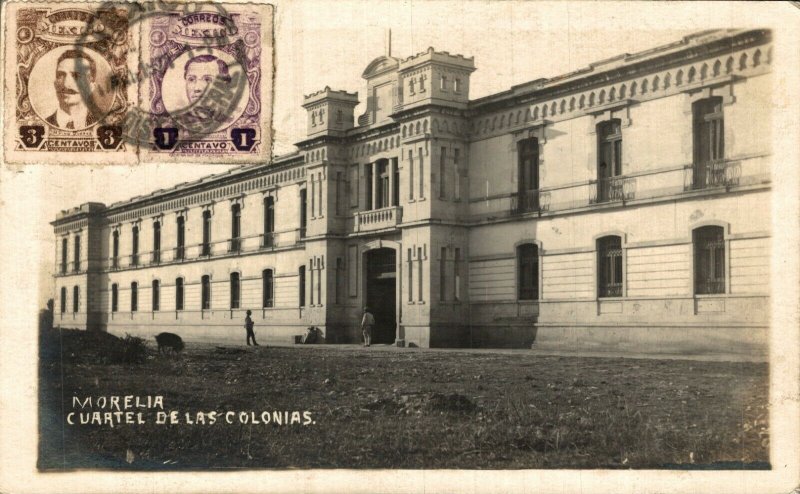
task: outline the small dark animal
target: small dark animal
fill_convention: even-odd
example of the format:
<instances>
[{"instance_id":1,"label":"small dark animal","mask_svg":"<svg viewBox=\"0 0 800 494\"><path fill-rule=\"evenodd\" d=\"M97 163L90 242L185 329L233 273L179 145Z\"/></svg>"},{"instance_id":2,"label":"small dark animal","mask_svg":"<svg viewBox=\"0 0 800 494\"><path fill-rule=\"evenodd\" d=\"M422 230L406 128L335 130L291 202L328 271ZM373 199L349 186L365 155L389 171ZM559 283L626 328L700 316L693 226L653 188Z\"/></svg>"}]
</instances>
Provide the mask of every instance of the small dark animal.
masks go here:
<instances>
[{"instance_id":1,"label":"small dark animal","mask_svg":"<svg viewBox=\"0 0 800 494\"><path fill-rule=\"evenodd\" d=\"M167 350L172 349L173 353L177 353L181 352L184 348L184 344L180 336L174 333L162 332L155 337L158 345L158 350L160 354L163 347Z\"/></svg>"}]
</instances>

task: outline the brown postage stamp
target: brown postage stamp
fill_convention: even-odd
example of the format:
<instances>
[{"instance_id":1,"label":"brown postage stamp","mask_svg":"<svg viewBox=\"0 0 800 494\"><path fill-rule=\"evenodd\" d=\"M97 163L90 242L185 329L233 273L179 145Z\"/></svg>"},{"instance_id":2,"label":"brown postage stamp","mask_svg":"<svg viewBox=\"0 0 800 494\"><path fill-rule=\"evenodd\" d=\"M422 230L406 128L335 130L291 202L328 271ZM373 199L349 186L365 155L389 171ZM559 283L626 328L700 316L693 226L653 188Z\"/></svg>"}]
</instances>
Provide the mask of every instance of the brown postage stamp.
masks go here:
<instances>
[{"instance_id":1,"label":"brown postage stamp","mask_svg":"<svg viewBox=\"0 0 800 494\"><path fill-rule=\"evenodd\" d=\"M130 138L141 146L147 161L169 161L244 162L267 159L270 152L271 105L263 103L272 93L272 7L267 4L202 4L194 9L163 10L149 17L142 25L142 36L139 91L142 111L136 121L129 119Z\"/></svg>"},{"instance_id":2,"label":"brown postage stamp","mask_svg":"<svg viewBox=\"0 0 800 494\"><path fill-rule=\"evenodd\" d=\"M135 88L126 83L123 75L136 70L136 45L138 41L130 21L130 8L128 4L82 4L66 3L15 3L7 6L7 23L5 33L5 112L4 143L6 163L94 163L111 164L134 163L137 159L137 148L124 140L126 114L131 109L136 97Z\"/></svg>"},{"instance_id":3,"label":"brown postage stamp","mask_svg":"<svg viewBox=\"0 0 800 494\"><path fill-rule=\"evenodd\" d=\"M104 3L79 4L70 2L14 3L7 6L7 27L5 33L5 121L4 136L5 162L15 164L42 163L130 164L140 162L194 162L232 163L261 162L271 153L271 130L273 63L272 5L264 4L193 2L152 2L130 3L112 0Z\"/></svg>"}]
</instances>

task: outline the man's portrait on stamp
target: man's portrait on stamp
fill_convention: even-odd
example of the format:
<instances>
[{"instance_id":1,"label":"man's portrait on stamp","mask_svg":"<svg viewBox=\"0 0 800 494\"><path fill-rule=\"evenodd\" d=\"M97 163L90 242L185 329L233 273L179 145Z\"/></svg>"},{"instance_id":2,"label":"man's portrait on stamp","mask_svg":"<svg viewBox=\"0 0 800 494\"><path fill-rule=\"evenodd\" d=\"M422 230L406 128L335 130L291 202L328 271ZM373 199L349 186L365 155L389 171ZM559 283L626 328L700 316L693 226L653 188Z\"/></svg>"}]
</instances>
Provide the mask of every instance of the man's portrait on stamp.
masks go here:
<instances>
[{"instance_id":1,"label":"man's portrait on stamp","mask_svg":"<svg viewBox=\"0 0 800 494\"><path fill-rule=\"evenodd\" d=\"M107 62L93 50L64 47L64 49L53 52L53 56L59 52L55 67L48 66L52 56L44 56L34 69L31 78L33 87L39 77L44 77L47 70L52 70L53 86L55 98L43 96L44 91L34 91L31 97L34 109L43 114L48 114L48 110L54 99L57 104L57 108L44 119L52 126L67 130L79 130L96 124L105 114L110 106L112 94L109 90L109 71ZM88 95L90 101L84 101L84 94ZM39 74L37 68L44 73ZM98 73L98 66L102 67Z\"/></svg>"},{"instance_id":2,"label":"man's portrait on stamp","mask_svg":"<svg viewBox=\"0 0 800 494\"><path fill-rule=\"evenodd\" d=\"M161 85L161 95L167 114L173 118L177 124L191 129L200 124L206 133L214 132L225 129L241 116L248 102L249 82L243 75L242 66L229 54L219 49L199 49L185 52L171 60ZM235 105L231 106L221 103L219 94L228 94L229 90L240 93L241 97L234 99ZM242 87L231 87L235 85Z\"/></svg>"}]
</instances>

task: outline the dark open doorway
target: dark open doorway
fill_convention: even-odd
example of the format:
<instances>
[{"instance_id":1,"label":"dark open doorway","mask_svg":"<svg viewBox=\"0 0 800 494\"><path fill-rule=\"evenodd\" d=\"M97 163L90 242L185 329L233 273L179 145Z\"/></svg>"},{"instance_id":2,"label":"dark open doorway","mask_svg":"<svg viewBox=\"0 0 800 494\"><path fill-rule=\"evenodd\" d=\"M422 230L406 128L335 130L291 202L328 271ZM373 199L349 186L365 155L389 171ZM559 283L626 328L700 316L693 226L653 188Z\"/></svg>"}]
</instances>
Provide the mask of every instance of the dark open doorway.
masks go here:
<instances>
[{"instance_id":1,"label":"dark open doorway","mask_svg":"<svg viewBox=\"0 0 800 494\"><path fill-rule=\"evenodd\" d=\"M395 342L396 316L396 250L384 248L368 251L365 256L366 272L366 297L367 305L375 318L375 327L373 331L372 342L390 344Z\"/></svg>"}]
</instances>

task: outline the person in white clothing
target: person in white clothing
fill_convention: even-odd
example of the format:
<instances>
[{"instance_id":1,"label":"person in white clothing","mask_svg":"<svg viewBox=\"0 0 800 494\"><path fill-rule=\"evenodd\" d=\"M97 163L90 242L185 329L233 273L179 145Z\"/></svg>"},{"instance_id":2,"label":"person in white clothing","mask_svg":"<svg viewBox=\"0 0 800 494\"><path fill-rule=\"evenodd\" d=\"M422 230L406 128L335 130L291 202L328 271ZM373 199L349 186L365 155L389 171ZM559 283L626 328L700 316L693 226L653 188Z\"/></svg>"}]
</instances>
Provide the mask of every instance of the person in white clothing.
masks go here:
<instances>
[{"instance_id":1,"label":"person in white clothing","mask_svg":"<svg viewBox=\"0 0 800 494\"><path fill-rule=\"evenodd\" d=\"M363 315L361 323L361 327L364 339L364 346L370 347L372 332L375 322L374 316L369 312L369 307L364 307Z\"/></svg>"}]
</instances>

